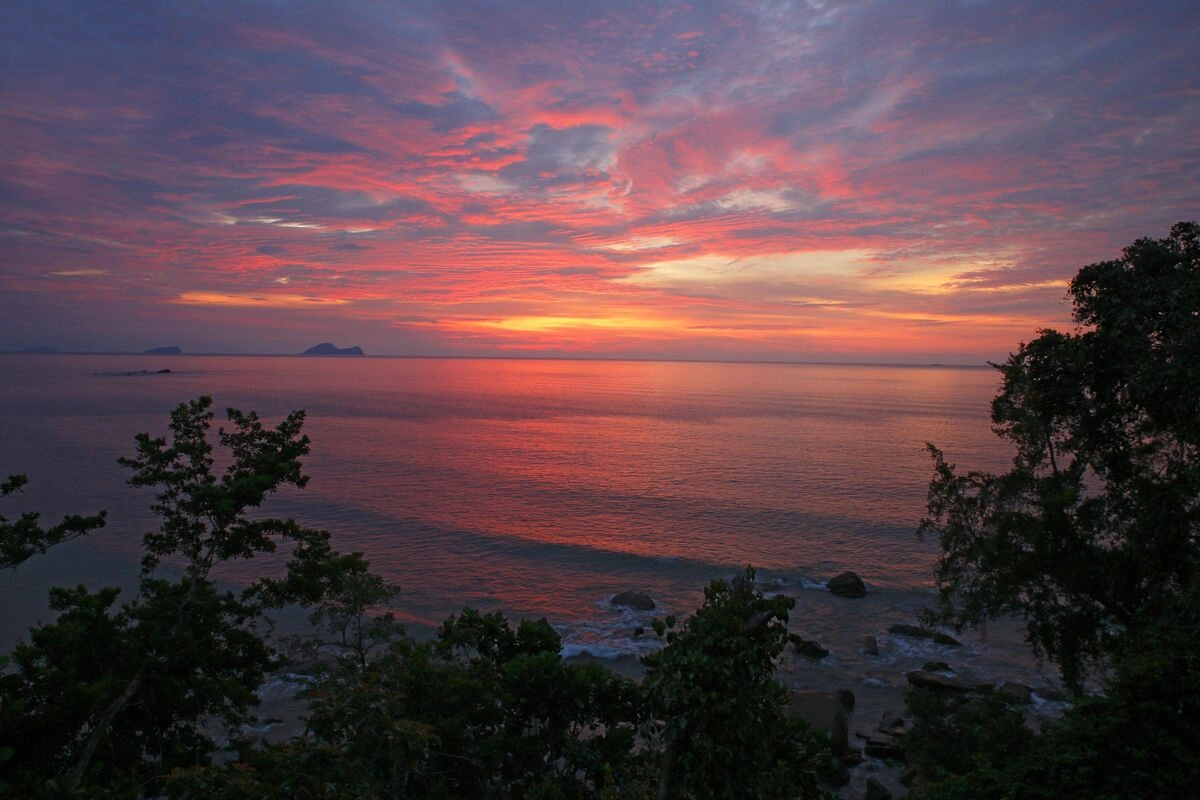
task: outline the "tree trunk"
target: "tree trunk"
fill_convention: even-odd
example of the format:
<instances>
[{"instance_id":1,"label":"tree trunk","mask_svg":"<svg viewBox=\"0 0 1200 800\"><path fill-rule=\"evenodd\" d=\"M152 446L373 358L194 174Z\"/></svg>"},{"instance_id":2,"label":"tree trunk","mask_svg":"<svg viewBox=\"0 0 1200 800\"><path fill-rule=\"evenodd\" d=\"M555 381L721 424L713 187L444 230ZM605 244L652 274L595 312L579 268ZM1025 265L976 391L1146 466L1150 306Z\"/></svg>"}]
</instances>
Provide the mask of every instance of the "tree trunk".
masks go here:
<instances>
[{"instance_id":1,"label":"tree trunk","mask_svg":"<svg viewBox=\"0 0 1200 800\"><path fill-rule=\"evenodd\" d=\"M113 719L128 703L136 693L140 686L144 673L144 667L134 675L125 688L104 713L91 733L80 759L70 773L73 784L77 786L81 783L83 775L87 768L98 744L106 732Z\"/></svg>"}]
</instances>

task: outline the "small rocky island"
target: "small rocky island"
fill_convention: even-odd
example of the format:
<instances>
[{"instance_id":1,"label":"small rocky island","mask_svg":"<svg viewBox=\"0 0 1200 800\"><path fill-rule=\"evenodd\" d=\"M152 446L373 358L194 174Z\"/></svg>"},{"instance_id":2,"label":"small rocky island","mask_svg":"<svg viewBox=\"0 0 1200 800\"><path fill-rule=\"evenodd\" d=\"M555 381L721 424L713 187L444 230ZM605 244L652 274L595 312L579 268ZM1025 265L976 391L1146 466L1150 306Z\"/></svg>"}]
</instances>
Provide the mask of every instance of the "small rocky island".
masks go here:
<instances>
[{"instance_id":1,"label":"small rocky island","mask_svg":"<svg viewBox=\"0 0 1200 800\"><path fill-rule=\"evenodd\" d=\"M344 348L339 348L328 342L323 342L307 349L301 355L338 356L363 356L364 352L361 347L355 346Z\"/></svg>"}]
</instances>

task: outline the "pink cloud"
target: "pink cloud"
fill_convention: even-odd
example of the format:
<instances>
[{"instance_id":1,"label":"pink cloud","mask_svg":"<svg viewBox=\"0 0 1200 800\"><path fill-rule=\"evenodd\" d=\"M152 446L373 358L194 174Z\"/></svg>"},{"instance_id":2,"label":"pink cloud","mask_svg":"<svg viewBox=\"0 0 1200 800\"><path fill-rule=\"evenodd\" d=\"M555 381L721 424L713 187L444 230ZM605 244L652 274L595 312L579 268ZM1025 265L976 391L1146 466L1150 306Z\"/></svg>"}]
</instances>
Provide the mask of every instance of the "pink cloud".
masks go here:
<instances>
[{"instance_id":1,"label":"pink cloud","mask_svg":"<svg viewBox=\"0 0 1200 800\"><path fill-rule=\"evenodd\" d=\"M157 8L153 36L132 37L122 21L95 25L96 4L77 0L73 15L22 11L0 37L12 55L1 122L0 347L56 336L55 345L108 340L116 347L175 318L190 331L229 328L232 344L266 334L286 353L316 325L345 324L374 352L521 352L895 359L940 352L966 360L997 358L1038 327L1065 322L1062 281L1085 262L1110 257L1135 236L1158 235L1198 207L1200 99L1183 20L1148 12L1136 24L1113 8L1078 18L1053 9L1020 15L989 7L905 6L885 14L842 2L775 15L753 4L645 9L612 5L600 17L566 3L481 10L447 3L432 13L395 6L209 8L193 19ZM100 301L125 310L119 317L92 308ZM29 46L32 30L56 47Z\"/></svg>"}]
</instances>

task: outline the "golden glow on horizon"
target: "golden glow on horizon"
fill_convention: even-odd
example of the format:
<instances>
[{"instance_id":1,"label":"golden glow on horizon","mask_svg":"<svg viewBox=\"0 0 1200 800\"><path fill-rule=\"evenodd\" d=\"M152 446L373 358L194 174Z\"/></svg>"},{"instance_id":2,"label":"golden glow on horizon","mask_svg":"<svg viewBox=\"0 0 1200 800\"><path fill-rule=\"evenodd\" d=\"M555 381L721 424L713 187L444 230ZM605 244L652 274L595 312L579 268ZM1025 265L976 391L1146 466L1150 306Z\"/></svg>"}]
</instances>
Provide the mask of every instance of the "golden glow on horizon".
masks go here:
<instances>
[{"instance_id":1,"label":"golden glow on horizon","mask_svg":"<svg viewBox=\"0 0 1200 800\"><path fill-rule=\"evenodd\" d=\"M292 308L309 307L319 305L341 305L349 303L349 300L340 298L322 298L292 294L265 294L245 295L194 291L180 293L174 302L183 304L234 307Z\"/></svg>"},{"instance_id":2,"label":"golden glow on horizon","mask_svg":"<svg viewBox=\"0 0 1200 800\"><path fill-rule=\"evenodd\" d=\"M874 255L871 250L853 249L802 251L742 257L717 254L652 262L641 265L638 271L620 280L634 285L665 286L698 283L735 283L776 279L796 282L811 278L851 275L869 265Z\"/></svg>"},{"instance_id":3,"label":"golden glow on horizon","mask_svg":"<svg viewBox=\"0 0 1200 800\"><path fill-rule=\"evenodd\" d=\"M675 237L649 236L647 237L632 237L598 245L596 249L623 252L635 252L653 250L676 246L681 243Z\"/></svg>"},{"instance_id":4,"label":"golden glow on horizon","mask_svg":"<svg viewBox=\"0 0 1200 800\"><path fill-rule=\"evenodd\" d=\"M104 276L110 274L107 270L89 268L85 269L78 269L55 271L47 274L58 277L95 277Z\"/></svg>"},{"instance_id":5,"label":"golden glow on horizon","mask_svg":"<svg viewBox=\"0 0 1200 800\"><path fill-rule=\"evenodd\" d=\"M679 329L685 327L680 321L621 315L605 317L591 317L549 315L545 316L519 316L487 321L480 321L473 324L486 328L515 332L535 333L579 329L597 329L627 331L637 331Z\"/></svg>"}]
</instances>

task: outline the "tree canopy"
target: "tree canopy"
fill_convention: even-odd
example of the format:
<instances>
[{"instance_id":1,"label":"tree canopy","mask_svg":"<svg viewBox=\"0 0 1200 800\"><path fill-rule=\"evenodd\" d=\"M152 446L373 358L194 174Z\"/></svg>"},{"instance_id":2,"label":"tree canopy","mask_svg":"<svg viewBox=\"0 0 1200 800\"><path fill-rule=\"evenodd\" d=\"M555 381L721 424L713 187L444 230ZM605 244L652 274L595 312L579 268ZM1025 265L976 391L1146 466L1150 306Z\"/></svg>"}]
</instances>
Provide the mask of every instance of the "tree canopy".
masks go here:
<instances>
[{"instance_id":1,"label":"tree canopy","mask_svg":"<svg viewBox=\"0 0 1200 800\"><path fill-rule=\"evenodd\" d=\"M50 592L54 621L35 627L0 676L0 789L23 797L320 798L477 798L824 797L824 781L835 776L828 744L797 719L784 718L784 689L775 679L776 661L787 642L788 597L767 598L753 588L753 573L710 585L698 613L682 622L655 622L668 645L648 661L646 687L594 664L565 664L559 636L544 619L511 624L500 615L466 610L446 621L433 641L417 641L380 609L399 591L373 572L361 554L334 551L329 534L256 511L278 489L307 483L301 459L310 450L300 411L269 427L254 414L228 409L229 427L215 430L211 399L202 397L176 407L166 436L136 435L136 454L119 462L132 470L131 485L154 488L159 527L144 534L138 593L123 602L116 588L57 587ZM318 662L308 685L304 733L272 747L250 742L241 735L265 677L281 662L262 630L266 612L287 602L309 606L311 622L331 634L337 657ZM220 563L272 552L282 545L292 549L285 571L233 592L212 577ZM55 542L32 518L15 532L21 558Z\"/></svg>"},{"instance_id":2,"label":"tree canopy","mask_svg":"<svg viewBox=\"0 0 1200 800\"><path fill-rule=\"evenodd\" d=\"M667 639L667 647L643 659L648 668L644 688L653 720L648 730L662 749L658 800L703 800L736 796L753 800L822 796L822 781L830 778L828 745L819 742L807 725L786 713L787 691L775 676L774 665L787 646L801 641L786 627L795 599L782 595L767 597L754 588L754 570L748 567L742 575L709 583L701 607L680 625L672 616L654 623L655 632Z\"/></svg>"},{"instance_id":3,"label":"tree canopy","mask_svg":"<svg viewBox=\"0 0 1200 800\"><path fill-rule=\"evenodd\" d=\"M38 627L12 653L14 669L0 677L0 743L13 749L8 765L13 786L27 795L83 787L90 797L114 790L153 795L160 779L174 767L206 762L217 748L213 735L218 727L235 735L257 699L255 692L273 661L271 648L255 626L270 603L326 601L337 588L308 578L329 571L312 565L314 559L360 566L361 556L342 557L328 547L329 533L303 528L292 520L248 515L281 486L305 484L300 458L308 452L309 441L301 432L304 414L295 411L273 428L265 427L255 414L228 409L229 428L216 431L217 443L227 451L228 467L219 475L214 470L211 399L205 396L180 405L171 415L169 437L136 436L137 454L120 462L134 471L129 484L157 488L154 510L162 520L160 528L145 534L141 581L135 596L118 605L118 589L55 588L49 593L56 620ZM282 591L259 584L237 594L216 585L209 573L220 562L274 551L281 540L297 544ZM14 552L37 551L64 537L37 528L36 519L4 532ZM83 532L100 518L67 518L68 532ZM173 577L158 567L167 557L182 564L182 574Z\"/></svg>"},{"instance_id":4,"label":"tree canopy","mask_svg":"<svg viewBox=\"0 0 1200 800\"><path fill-rule=\"evenodd\" d=\"M94 515L69 515L56 525L49 528L43 528L39 523L40 515L34 512L26 512L13 522L0 515L0 569L14 568L36 554L45 552L50 547L89 533L104 526L106 514L102 511ZM28 482L27 476L17 473L0 482L0 497L7 497L20 491Z\"/></svg>"},{"instance_id":5,"label":"tree canopy","mask_svg":"<svg viewBox=\"0 0 1200 800\"><path fill-rule=\"evenodd\" d=\"M999 365L1003 384L991 407L995 432L1017 448L1011 469L1004 474L961 473L931 444L935 467L922 533L938 537L942 549L936 571L940 599L934 618L960 627L1010 613L1025 617L1030 645L1059 665L1068 684L1078 688L1094 668L1105 664L1126 637L1135 636L1170 614L1198 590L1200 573L1200 226L1182 221L1163 239L1138 239L1119 258L1083 267L1069 285L1077 329L1068 333L1046 330Z\"/></svg>"}]
</instances>

